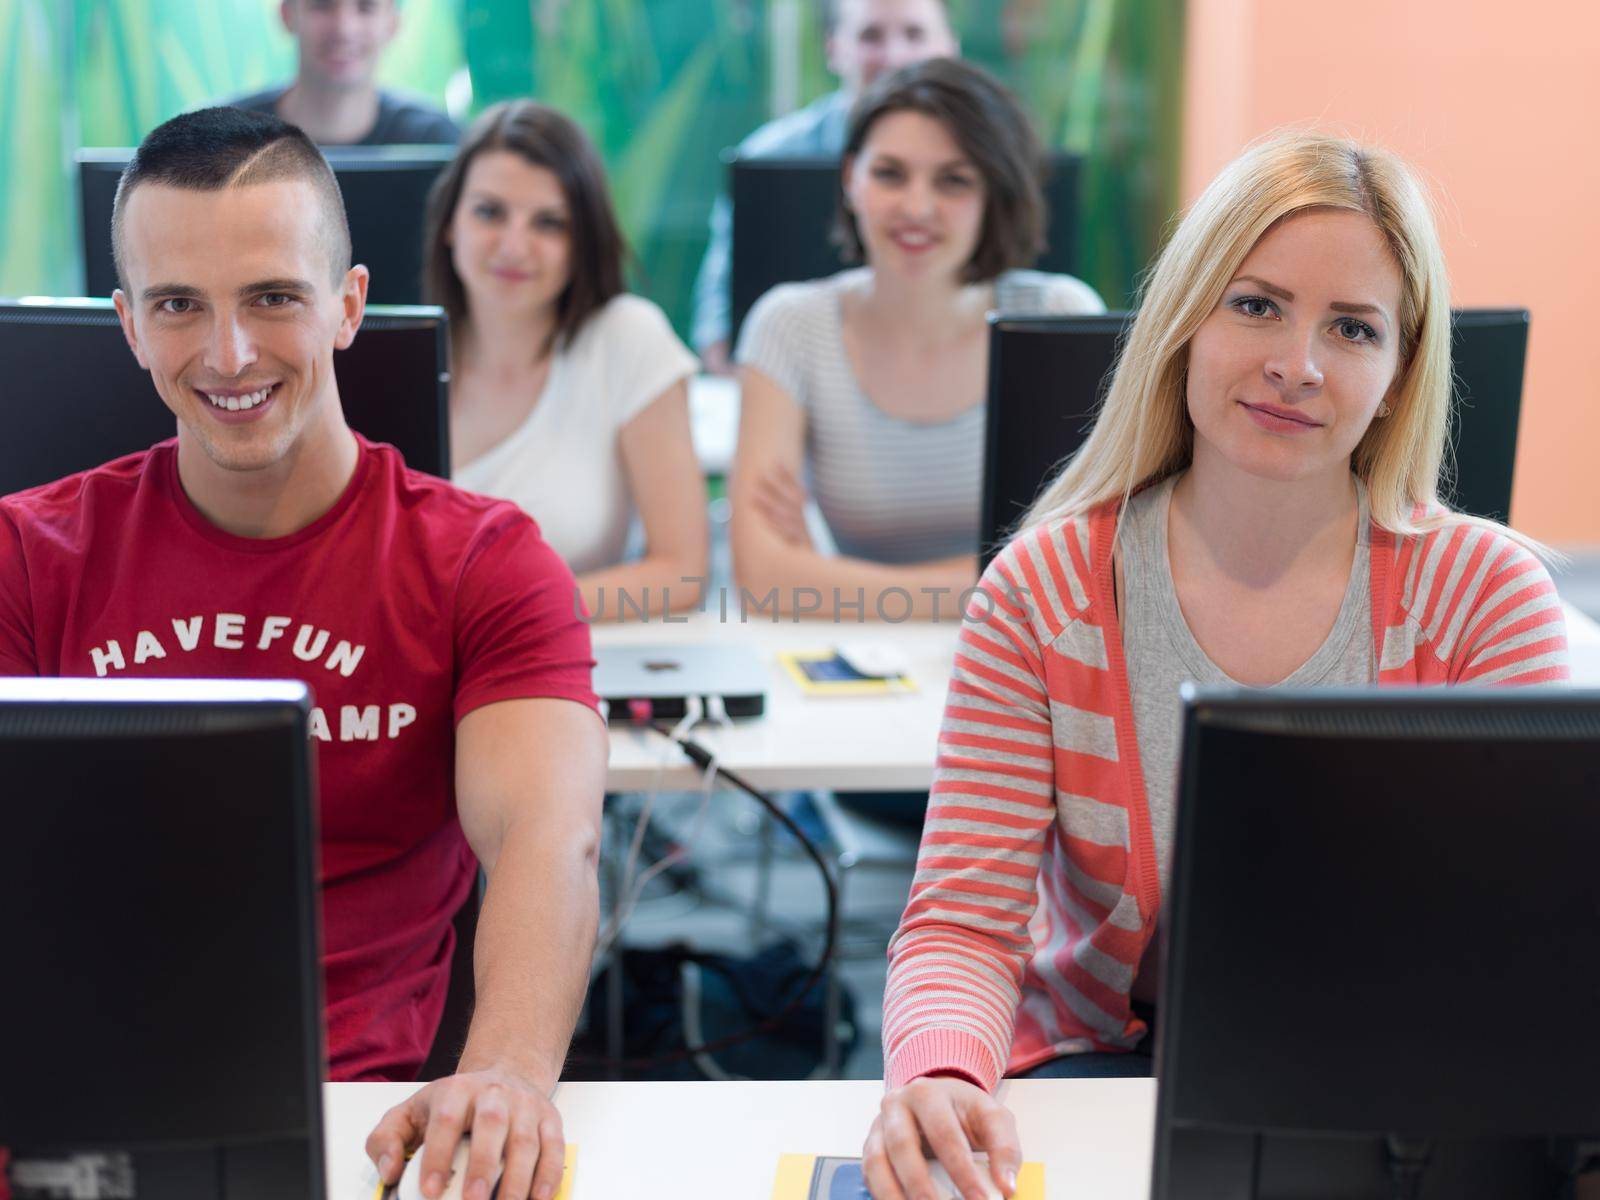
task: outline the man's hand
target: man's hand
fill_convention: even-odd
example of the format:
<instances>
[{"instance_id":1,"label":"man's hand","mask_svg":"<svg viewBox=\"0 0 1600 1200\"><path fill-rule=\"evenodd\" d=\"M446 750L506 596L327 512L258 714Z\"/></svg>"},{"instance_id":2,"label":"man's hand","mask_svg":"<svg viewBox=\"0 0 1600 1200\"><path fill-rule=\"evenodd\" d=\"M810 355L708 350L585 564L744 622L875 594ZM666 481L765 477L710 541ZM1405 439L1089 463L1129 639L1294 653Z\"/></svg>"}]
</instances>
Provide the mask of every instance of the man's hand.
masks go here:
<instances>
[{"instance_id":1,"label":"man's hand","mask_svg":"<svg viewBox=\"0 0 1600 1200\"><path fill-rule=\"evenodd\" d=\"M923 1077L886 1094L863 1147L863 1172L874 1200L930 1200L937 1194L925 1159L930 1151L943 1166L964 1200L989 1200L996 1186L1003 1197L1014 1196L1021 1154L1013 1116L1003 1105L975 1084L957 1077ZM987 1150L992 1181L986 1180L973 1157L973 1150Z\"/></svg>"},{"instance_id":2,"label":"man's hand","mask_svg":"<svg viewBox=\"0 0 1600 1200\"><path fill-rule=\"evenodd\" d=\"M463 1196L468 1200L488 1200L496 1168L504 1157L498 1200L549 1200L559 1188L564 1170L565 1150L560 1116L548 1097L527 1079L504 1069L486 1069L442 1078L427 1085L385 1114L366 1141L366 1150L386 1186L399 1182L407 1154L421 1144L422 1196L434 1200L443 1193L457 1146L464 1132L472 1137Z\"/></svg>"}]
</instances>

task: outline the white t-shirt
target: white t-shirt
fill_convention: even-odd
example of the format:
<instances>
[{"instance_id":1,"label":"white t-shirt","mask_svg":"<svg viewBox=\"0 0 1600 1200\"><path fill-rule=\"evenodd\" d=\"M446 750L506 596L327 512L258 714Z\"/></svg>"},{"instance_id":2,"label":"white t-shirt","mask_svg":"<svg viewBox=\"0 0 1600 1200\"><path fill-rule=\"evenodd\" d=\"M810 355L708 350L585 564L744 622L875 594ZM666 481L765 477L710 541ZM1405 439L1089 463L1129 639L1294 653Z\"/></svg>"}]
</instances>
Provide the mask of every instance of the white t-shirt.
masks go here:
<instances>
[{"instance_id":1,"label":"white t-shirt","mask_svg":"<svg viewBox=\"0 0 1600 1200\"><path fill-rule=\"evenodd\" d=\"M555 351L544 388L526 420L501 443L453 473L453 482L468 490L513 501L536 520L545 539L578 574L621 562L634 509L618 444L619 430L665 390L696 372L699 362L676 336L661 309L642 297L623 293L589 318L569 347Z\"/></svg>"}]
</instances>

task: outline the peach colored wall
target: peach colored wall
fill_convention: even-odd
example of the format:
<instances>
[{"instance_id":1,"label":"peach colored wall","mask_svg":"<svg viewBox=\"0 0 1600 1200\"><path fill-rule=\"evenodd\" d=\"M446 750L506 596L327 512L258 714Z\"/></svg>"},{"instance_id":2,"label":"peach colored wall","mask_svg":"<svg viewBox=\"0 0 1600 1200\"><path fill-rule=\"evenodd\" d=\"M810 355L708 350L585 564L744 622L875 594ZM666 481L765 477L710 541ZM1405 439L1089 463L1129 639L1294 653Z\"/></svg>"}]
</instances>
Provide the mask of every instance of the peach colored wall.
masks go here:
<instances>
[{"instance_id":1,"label":"peach colored wall","mask_svg":"<svg viewBox=\"0 0 1600 1200\"><path fill-rule=\"evenodd\" d=\"M1522 305L1531 309L1532 321L1512 516L1516 526L1557 545L1600 546L1600 303L1595 294L1600 271L1600 5L1584 0L1403 0L1375 5L1323 5L1301 0L1188 0L1182 192L1186 203L1245 142L1283 123L1311 122L1386 145L1419 166L1433 184L1456 305Z\"/></svg>"}]
</instances>

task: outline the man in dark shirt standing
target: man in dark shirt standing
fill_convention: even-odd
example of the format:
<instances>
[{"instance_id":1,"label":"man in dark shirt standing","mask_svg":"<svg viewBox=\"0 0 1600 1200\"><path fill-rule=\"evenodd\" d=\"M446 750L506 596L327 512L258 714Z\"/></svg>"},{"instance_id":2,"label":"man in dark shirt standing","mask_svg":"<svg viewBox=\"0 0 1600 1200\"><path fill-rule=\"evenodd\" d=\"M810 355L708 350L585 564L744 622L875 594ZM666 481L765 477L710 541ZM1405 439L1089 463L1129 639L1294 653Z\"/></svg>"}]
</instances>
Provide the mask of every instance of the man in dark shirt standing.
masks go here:
<instances>
[{"instance_id":1,"label":"man in dark shirt standing","mask_svg":"<svg viewBox=\"0 0 1600 1200\"><path fill-rule=\"evenodd\" d=\"M375 82L378 59L399 28L398 0L281 0L280 18L298 44L298 70L293 83L236 99L232 106L275 115L301 128L321 145L455 144L460 131L446 114L418 100L378 88Z\"/></svg>"}]
</instances>

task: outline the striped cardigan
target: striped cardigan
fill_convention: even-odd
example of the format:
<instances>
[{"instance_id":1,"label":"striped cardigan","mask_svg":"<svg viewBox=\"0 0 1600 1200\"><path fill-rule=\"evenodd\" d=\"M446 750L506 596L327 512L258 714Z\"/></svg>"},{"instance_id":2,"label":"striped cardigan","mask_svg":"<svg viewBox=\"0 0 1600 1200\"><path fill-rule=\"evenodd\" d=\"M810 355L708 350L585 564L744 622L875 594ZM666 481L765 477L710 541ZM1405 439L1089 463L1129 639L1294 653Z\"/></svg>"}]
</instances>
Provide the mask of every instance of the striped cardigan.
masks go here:
<instances>
[{"instance_id":1,"label":"striped cardigan","mask_svg":"<svg viewBox=\"0 0 1600 1200\"><path fill-rule=\"evenodd\" d=\"M937 769L909 902L891 945L882 1029L887 1083L895 1088L932 1071L957 1071L992 1091L1001 1077L1066 1053L1130 1049L1146 1031L1128 1002L1137 967L1154 932L1161 899L1151 820L1141 776L1124 654L1110 586L1118 505L1113 501L1082 517L1057 521L1024 533L996 557L966 612L941 731ZM1537 683L1567 679L1565 626L1552 582L1537 559L1494 529L1461 523L1415 537L1371 530L1371 614L1379 684Z\"/></svg>"}]
</instances>

